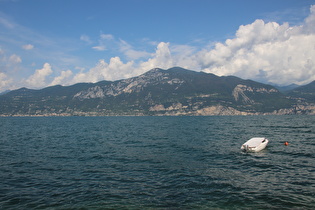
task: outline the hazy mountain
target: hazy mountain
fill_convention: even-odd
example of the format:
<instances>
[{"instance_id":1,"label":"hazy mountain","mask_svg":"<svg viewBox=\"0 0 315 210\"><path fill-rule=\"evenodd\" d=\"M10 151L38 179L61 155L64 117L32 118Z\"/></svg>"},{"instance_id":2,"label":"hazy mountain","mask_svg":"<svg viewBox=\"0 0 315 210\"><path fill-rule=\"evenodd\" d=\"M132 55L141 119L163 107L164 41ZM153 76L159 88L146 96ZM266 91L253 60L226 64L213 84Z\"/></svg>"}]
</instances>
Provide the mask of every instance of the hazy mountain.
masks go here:
<instances>
[{"instance_id":1,"label":"hazy mountain","mask_svg":"<svg viewBox=\"0 0 315 210\"><path fill-rule=\"evenodd\" d=\"M69 86L57 86L49 87L39 90L34 90L23 88L16 90L0 96L0 115L231 115L252 114L275 113L293 114L297 111L294 107L297 103L293 96L288 97L272 86L232 76L226 76L220 77L213 74L209 74L201 72L196 72L177 67L166 70L158 69L153 69L139 76L127 79L112 82L110 81L104 81L96 83L82 83Z\"/></svg>"},{"instance_id":2,"label":"hazy mountain","mask_svg":"<svg viewBox=\"0 0 315 210\"><path fill-rule=\"evenodd\" d=\"M300 98L301 100L305 100L305 102L311 103L315 103L315 81L312 82L306 85L298 87L292 90L288 91L288 95L296 98Z\"/></svg>"},{"instance_id":3,"label":"hazy mountain","mask_svg":"<svg viewBox=\"0 0 315 210\"><path fill-rule=\"evenodd\" d=\"M299 87L300 86L296 84L292 84L284 86L280 86L275 84L270 84L279 90L280 92L285 93Z\"/></svg>"},{"instance_id":4,"label":"hazy mountain","mask_svg":"<svg viewBox=\"0 0 315 210\"><path fill-rule=\"evenodd\" d=\"M5 90L7 91L0 92L0 95L3 95L11 91L9 90Z\"/></svg>"}]
</instances>

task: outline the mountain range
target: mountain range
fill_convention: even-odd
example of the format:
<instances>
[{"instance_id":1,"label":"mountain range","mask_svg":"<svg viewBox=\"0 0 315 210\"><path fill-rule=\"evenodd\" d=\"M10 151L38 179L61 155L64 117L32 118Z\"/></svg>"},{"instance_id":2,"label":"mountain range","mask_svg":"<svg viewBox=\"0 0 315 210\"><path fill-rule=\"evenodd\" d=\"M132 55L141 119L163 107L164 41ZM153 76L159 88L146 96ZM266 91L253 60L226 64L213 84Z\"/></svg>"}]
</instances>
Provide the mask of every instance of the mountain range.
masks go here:
<instances>
[{"instance_id":1,"label":"mountain range","mask_svg":"<svg viewBox=\"0 0 315 210\"><path fill-rule=\"evenodd\" d=\"M115 81L103 81L96 83L80 83L70 86L53 86L38 90L23 88L0 95L0 116L72 116L76 115L91 116L136 115L246 115L269 114L315 114L315 81L307 85L298 87L285 92L281 92L273 86L249 80L245 80L234 76L217 76L213 74L188 70L179 67L175 67L167 70L156 68L136 77Z\"/></svg>"}]
</instances>

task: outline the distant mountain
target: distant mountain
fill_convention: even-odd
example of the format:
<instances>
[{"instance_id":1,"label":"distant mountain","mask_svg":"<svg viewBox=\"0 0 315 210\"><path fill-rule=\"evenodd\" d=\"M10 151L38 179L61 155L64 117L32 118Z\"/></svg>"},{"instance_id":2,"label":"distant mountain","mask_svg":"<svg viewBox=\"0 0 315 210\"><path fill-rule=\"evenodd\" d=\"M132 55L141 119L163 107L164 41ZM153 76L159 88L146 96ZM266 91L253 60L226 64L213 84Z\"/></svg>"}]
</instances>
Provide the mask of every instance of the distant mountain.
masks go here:
<instances>
[{"instance_id":1,"label":"distant mountain","mask_svg":"<svg viewBox=\"0 0 315 210\"><path fill-rule=\"evenodd\" d=\"M284 86L272 85L280 91L280 92L285 93L299 87L299 85L295 84L289 84L291 85Z\"/></svg>"},{"instance_id":2,"label":"distant mountain","mask_svg":"<svg viewBox=\"0 0 315 210\"><path fill-rule=\"evenodd\" d=\"M312 82L306 85L298 87L294 89L287 92L287 95L292 96L290 97L300 98L298 99L303 100L308 103L315 103L315 81Z\"/></svg>"},{"instance_id":3,"label":"distant mountain","mask_svg":"<svg viewBox=\"0 0 315 210\"><path fill-rule=\"evenodd\" d=\"M231 115L266 114L280 114L313 113L308 106L302 110L296 110L297 101L292 95L288 96L280 92L272 86L232 76L225 76L221 77L211 74L183 69L178 67L175 67L167 70L157 69L153 69L139 76L127 79L115 81L104 81L96 83L82 83L69 86L55 86L49 87L39 90L34 90L23 88L16 90L0 96L0 115L4 116L35 115L41 115L48 116L57 115L61 116L82 115L98 115L102 116L111 115Z\"/></svg>"},{"instance_id":4,"label":"distant mountain","mask_svg":"<svg viewBox=\"0 0 315 210\"><path fill-rule=\"evenodd\" d=\"M9 90L7 90L3 92L0 92L0 95L3 95L11 91Z\"/></svg>"}]
</instances>

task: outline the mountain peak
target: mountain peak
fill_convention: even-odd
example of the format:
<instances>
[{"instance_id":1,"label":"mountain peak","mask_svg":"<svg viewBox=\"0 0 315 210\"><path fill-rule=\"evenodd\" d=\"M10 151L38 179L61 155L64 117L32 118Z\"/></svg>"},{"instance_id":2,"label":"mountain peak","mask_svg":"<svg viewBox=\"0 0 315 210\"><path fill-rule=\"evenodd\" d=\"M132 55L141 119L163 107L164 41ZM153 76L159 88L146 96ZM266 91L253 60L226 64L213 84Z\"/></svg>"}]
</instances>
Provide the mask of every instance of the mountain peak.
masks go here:
<instances>
[{"instance_id":1,"label":"mountain peak","mask_svg":"<svg viewBox=\"0 0 315 210\"><path fill-rule=\"evenodd\" d=\"M165 72L167 70L164 70L160 68L155 68L153 69L152 69L146 72L139 76L140 77L153 77L157 75Z\"/></svg>"}]
</instances>

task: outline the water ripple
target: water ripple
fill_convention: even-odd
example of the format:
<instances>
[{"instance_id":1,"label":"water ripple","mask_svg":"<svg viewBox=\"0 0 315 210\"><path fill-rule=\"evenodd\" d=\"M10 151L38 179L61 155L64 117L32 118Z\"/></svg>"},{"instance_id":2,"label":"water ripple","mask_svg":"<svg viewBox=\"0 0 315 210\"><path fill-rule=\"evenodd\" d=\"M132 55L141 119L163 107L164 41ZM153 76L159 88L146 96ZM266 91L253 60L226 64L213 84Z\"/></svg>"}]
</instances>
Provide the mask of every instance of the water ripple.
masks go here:
<instances>
[{"instance_id":1,"label":"water ripple","mask_svg":"<svg viewBox=\"0 0 315 210\"><path fill-rule=\"evenodd\" d=\"M315 166L314 158L315 116L236 116L234 117L80 117L58 118L0 118L0 176L0 209L176 209L315 209ZM271 141L266 150L259 153L245 153L240 151L240 145L253 136L265 136ZM282 145L285 140L290 142L289 146Z\"/></svg>"}]
</instances>

